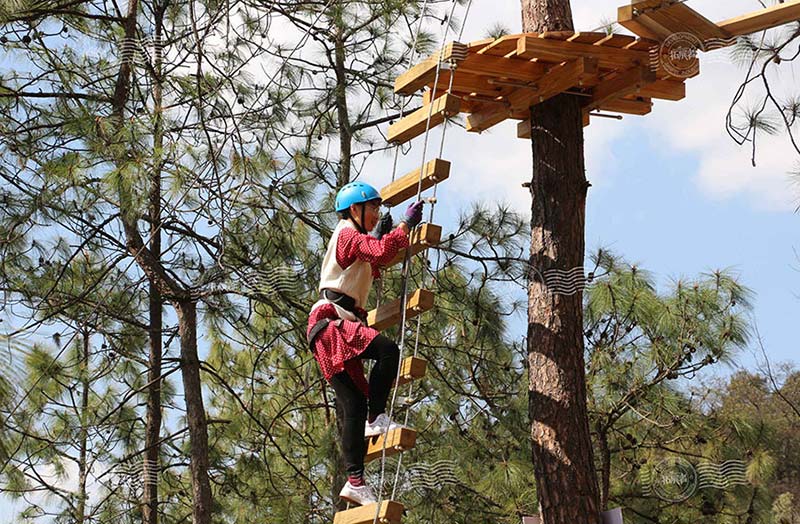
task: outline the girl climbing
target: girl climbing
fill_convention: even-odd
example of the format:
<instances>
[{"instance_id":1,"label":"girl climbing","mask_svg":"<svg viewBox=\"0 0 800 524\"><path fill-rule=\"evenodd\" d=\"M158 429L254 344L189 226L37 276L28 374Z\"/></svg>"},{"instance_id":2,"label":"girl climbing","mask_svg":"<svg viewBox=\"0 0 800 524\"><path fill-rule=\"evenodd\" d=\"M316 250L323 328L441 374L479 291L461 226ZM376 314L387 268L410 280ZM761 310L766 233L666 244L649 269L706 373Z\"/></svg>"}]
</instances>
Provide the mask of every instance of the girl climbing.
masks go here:
<instances>
[{"instance_id":1,"label":"girl climbing","mask_svg":"<svg viewBox=\"0 0 800 524\"><path fill-rule=\"evenodd\" d=\"M387 265L401 249L409 245L409 231L421 222L423 202L419 201L409 206L400 225L393 230L391 216L387 214L381 218L375 236L368 235L379 223L380 194L374 187L361 182L346 184L337 194L334 204L340 220L331 237L322 265L319 289L321 297L311 308L307 331L309 344L324 376L334 388L337 403L343 414L341 443L348 479L340 493L341 498L352 503L363 505L378 502L375 493L364 481L365 438L382 434L402 426L390 420L386 413L386 405L399 362L399 350L397 344L366 324L366 303L373 279L381 277L379 267ZM367 382L363 367L363 359L376 360Z\"/></svg>"}]
</instances>

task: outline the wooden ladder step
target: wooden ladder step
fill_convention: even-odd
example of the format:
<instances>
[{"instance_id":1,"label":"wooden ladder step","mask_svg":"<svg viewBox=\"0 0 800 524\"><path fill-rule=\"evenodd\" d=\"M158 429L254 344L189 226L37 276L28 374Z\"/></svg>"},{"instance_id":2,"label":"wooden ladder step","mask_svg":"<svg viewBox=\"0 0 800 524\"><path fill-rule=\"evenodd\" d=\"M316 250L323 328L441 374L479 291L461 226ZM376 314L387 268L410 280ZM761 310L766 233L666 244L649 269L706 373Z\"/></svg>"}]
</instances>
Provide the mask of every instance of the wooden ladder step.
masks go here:
<instances>
[{"instance_id":1,"label":"wooden ladder step","mask_svg":"<svg viewBox=\"0 0 800 524\"><path fill-rule=\"evenodd\" d=\"M368 314L368 325L376 330L381 331L400 323L402 318L401 303L401 299L398 299L372 310ZM406 303L406 318L411 319L423 312L432 309L434 304L434 295L431 291L423 289L419 289L408 295Z\"/></svg>"},{"instance_id":2,"label":"wooden ladder step","mask_svg":"<svg viewBox=\"0 0 800 524\"><path fill-rule=\"evenodd\" d=\"M380 458L383 454L383 449L385 444L385 453L387 457L412 449L416 442L417 433L413 429L405 428L401 428L390 431L386 434L370 438L368 442L367 451L364 460L367 463Z\"/></svg>"},{"instance_id":3,"label":"wooden ladder step","mask_svg":"<svg viewBox=\"0 0 800 524\"><path fill-rule=\"evenodd\" d=\"M409 243L409 247L412 256L417 254L426 249L439 244L441 237L442 227L438 225L425 223L415 228L412 232ZM400 250L395 257L386 267L390 267L402 262L405 256L406 248Z\"/></svg>"},{"instance_id":4,"label":"wooden ladder step","mask_svg":"<svg viewBox=\"0 0 800 524\"><path fill-rule=\"evenodd\" d=\"M395 386L398 387L418 379L422 378L426 375L427 361L424 359L416 357L407 357L400 364L399 380L396 381Z\"/></svg>"},{"instance_id":5,"label":"wooden ladder step","mask_svg":"<svg viewBox=\"0 0 800 524\"><path fill-rule=\"evenodd\" d=\"M416 196L419 184L421 168L417 168L384 187L381 191L382 204L387 206L392 207ZM421 191L425 191L435 184L449 178L451 163L437 158L426 163L422 169L422 184Z\"/></svg>"},{"instance_id":6,"label":"wooden ladder step","mask_svg":"<svg viewBox=\"0 0 800 524\"><path fill-rule=\"evenodd\" d=\"M445 121L447 117L455 115L459 113L461 104L461 100L456 96L449 94L445 94L437 98L430 104L424 105L419 109L389 127L387 137L388 142L400 144L404 143L424 133L426 129L429 113L430 115L430 130Z\"/></svg>"},{"instance_id":7,"label":"wooden ladder step","mask_svg":"<svg viewBox=\"0 0 800 524\"><path fill-rule=\"evenodd\" d=\"M400 524L404 510L404 506L398 502L392 501L383 501L380 505L380 509L378 510L377 504L371 504L344 511L337 512L334 516L334 524L371 524L374 522L376 511L378 511L378 522L385 524Z\"/></svg>"}]
</instances>

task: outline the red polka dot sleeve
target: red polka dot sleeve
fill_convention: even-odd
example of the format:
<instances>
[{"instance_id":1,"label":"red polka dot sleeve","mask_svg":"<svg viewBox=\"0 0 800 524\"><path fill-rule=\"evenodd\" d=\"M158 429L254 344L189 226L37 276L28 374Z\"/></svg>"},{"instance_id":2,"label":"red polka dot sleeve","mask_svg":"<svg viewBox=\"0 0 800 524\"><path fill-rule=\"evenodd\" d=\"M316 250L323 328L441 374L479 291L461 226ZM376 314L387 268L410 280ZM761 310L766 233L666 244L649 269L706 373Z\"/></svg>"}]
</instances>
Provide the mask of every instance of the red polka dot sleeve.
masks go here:
<instances>
[{"instance_id":1,"label":"red polka dot sleeve","mask_svg":"<svg viewBox=\"0 0 800 524\"><path fill-rule=\"evenodd\" d=\"M337 262L344 270L357 260L364 260L371 264L373 278L380 278L380 272L379 267L384 266L391 262L401 249L408 247L409 243L408 236L403 229L398 227L378 240L369 234L363 234L354 229L346 228L340 231L336 251Z\"/></svg>"}]
</instances>

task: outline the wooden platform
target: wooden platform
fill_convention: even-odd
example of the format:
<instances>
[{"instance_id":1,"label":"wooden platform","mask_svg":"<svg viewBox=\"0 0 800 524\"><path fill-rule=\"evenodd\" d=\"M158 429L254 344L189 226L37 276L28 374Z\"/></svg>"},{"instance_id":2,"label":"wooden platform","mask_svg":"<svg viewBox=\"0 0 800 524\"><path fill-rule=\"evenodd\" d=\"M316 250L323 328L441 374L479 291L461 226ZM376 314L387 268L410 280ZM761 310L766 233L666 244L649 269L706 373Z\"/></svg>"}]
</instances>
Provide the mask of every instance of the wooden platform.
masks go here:
<instances>
[{"instance_id":1,"label":"wooden platform","mask_svg":"<svg viewBox=\"0 0 800 524\"><path fill-rule=\"evenodd\" d=\"M368 325L376 330L381 331L400 323L402 317L401 304L401 300L398 299L383 305L380 308L371 310L368 314ZM406 319L415 318L420 313L427 311L433 308L434 302L434 294L430 291L423 289L419 289L407 296L406 309Z\"/></svg>"},{"instance_id":2,"label":"wooden platform","mask_svg":"<svg viewBox=\"0 0 800 524\"><path fill-rule=\"evenodd\" d=\"M403 428L388 432L387 434L370 438L368 442L367 452L364 459L365 463L382 458L384 445L386 448L385 453L387 457L412 449L416 442L417 432L411 429Z\"/></svg>"},{"instance_id":3,"label":"wooden platform","mask_svg":"<svg viewBox=\"0 0 800 524\"><path fill-rule=\"evenodd\" d=\"M456 63L451 92L446 94L450 72L441 75L432 101L433 79L430 74L430 63L423 69L413 68L396 80L395 91L401 94L411 94L421 87L427 90L422 108L394 124L390 129L391 138L397 141L407 141L424 132L428 113L438 114L437 123L456 112L467 113L467 131L481 132L509 118L523 120L529 118L529 107L566 91L580 97L585 103L585 113L595 109L608 109L619 99L637 102L654 98L676 100L685 96L684 79L675 79L663 70L649 71L650 48L658 46L658 42L622 35L598 33L548 32L511 35L461 45L466 49L465 58ZM624 105L613 106L619 111L642 115L642 104Z\"/></svg>"},{"instance_id":4,"label":"wooden platform","mask_svg":"<svg viewBox=\"0 0 800 524\"><path fill-rule=\"evenodd\" d=\"M379 507L375 504L371 504L344 511L338 512L334 515L334 519L333 524L371 524L374 522L376 511ZM378 522L385 524L400 524L401 522L404 506L398 502L392 501L385 501L380 503Z\"/></svg>"},{"instance_id":5,"label":"wooden platform","mask_svg":"<svg viewBox=\"0 0 800 524\"><path fill-rule=\"evenodd\" d=\"M418 379L422 378L426 375L427 365L427 361L424 359L416 357L407 357L400 363L399 380L396 381L395 386L398 387Z\"/></svg>"},{"instance_id":6,"label":"wooden platform","mask_svg":"<svg viewBox=\"0 0 800 524\"><path fill-rule=\"evenodd\" d=\"M733 45L735 37L785 24L800 19L800 0L790 0L782 4L716 23L709 20L680 0L634 0L618 10L618 22L637 36L591 32L569 32L561 31L507 35L496 39L486 39L466 44L453 42L397 78L394 92L409 95L424 89L422 108L392 125L389 130L389 140L398 143L406 142L425 132L430 114L430 126L438 125L457 113L467 113L467 131L482 132L507 119L526 120L530 115L530 107L562 93L580 97L584 108L584 125L588 125L588 115L596 110L635 115L645 115L651 111L654 100L678 101L686 96L685 80L700 73L698 59L684 76L665 66L660 54L665 41L677 33L689 33L702 42L701 51ZM449 67L439 72L438 82L434 79L439 56ZM518 136L527 136L525 123L518 131ZM452 77L452 88L447 92Z\"/></svg>"}]
</instances>

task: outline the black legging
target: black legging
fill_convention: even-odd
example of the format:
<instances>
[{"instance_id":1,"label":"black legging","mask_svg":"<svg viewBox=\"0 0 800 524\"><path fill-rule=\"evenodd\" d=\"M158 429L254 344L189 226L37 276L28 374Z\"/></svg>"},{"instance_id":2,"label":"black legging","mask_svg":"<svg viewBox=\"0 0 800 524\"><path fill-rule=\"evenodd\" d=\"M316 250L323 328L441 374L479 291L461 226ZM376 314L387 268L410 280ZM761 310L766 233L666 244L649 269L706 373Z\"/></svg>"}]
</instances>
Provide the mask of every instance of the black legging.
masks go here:
<instances>
[{"instance_id":1,"label":"black legging","mask_svg":"<svg viewBox=\"0 0 800 524\"><path fill-rule=\"evenodd\" d=\"M357 358L377 360L369 376L369 399L368 401L345 370L331 377L330 382L334 389L337 403L341 408L342 416L342 450L348 475L361 476L364 470L364 457L366 453L366 446L364 431L368 411L371 419L385 411L393 380L395 379L399 362L399 349L396 343L379 333Z\"/></svg>"}]
</instances>

